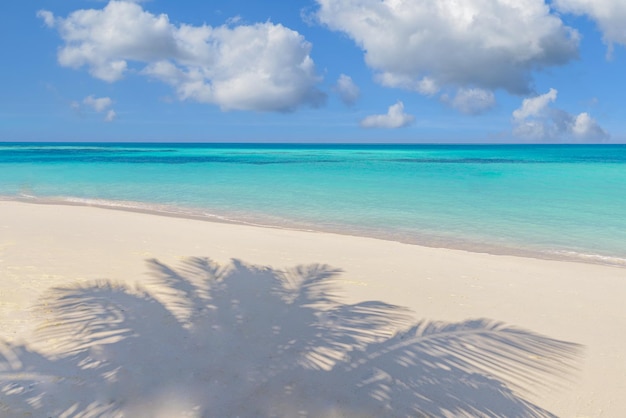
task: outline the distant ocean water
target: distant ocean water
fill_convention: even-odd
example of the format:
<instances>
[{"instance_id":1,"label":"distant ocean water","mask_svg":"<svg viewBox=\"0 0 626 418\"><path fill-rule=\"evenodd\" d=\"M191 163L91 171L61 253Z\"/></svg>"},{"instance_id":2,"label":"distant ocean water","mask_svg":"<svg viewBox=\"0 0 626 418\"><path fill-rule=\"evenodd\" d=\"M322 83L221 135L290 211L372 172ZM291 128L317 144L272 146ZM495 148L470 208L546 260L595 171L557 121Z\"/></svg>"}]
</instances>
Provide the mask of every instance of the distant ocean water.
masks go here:
<instances>
[{"instance_id":1,"label":"distant ocean water","mask_svg":"<svg viewBox=\"0 0 626 418\"><path fill-rule=\"evenodd\" d=\"M5 199L88 204L163 212L279 227L336 232L395 240L410 243L504 254L519 254L550 258L564 258L626 266L626 145L370 145L132 144L64 143L50 144L0 143L0 196Z\"/></svg>"}]
</instances>

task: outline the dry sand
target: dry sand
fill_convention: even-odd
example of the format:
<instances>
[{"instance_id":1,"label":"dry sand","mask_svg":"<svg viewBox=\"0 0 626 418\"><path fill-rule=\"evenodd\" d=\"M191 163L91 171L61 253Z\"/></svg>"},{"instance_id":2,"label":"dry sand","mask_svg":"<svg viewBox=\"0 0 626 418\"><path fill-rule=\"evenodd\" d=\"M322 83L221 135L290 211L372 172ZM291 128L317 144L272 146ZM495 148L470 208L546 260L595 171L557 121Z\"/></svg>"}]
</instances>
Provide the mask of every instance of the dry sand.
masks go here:
<instances>
[{"instance_id":1,"label":"dry sand","mask_svg":"<svg viewBox=\"0 0 626 418\"><path fill-rule=\"evenodd\" d=\"M217 223L88 207L31 204L0 201L0 416L420 416L514 416L617 417L626 415L626 309L626 269L588 264L493 255L417 246L366 238Z\"/></svg>"}]
</instances>

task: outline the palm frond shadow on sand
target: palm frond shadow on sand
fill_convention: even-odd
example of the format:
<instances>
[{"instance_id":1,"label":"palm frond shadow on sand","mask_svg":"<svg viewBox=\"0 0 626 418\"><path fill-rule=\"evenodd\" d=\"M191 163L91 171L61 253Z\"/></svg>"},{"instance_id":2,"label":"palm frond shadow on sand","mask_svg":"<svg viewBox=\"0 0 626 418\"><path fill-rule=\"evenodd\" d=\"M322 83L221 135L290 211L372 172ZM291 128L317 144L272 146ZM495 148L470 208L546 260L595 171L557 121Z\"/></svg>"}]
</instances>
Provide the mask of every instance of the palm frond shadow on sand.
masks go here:
<instances>
[{"instance_id":1,"label":"palm frond shadow on sand","mask_svg":"<svg viewBox=\"0 0 626 418\"><path fill-rule=\"evenodd\" d=\"M44 355L27 346L0 344L0 410L18 415L83 417L108 416L146 417L163 416L267 417L272 416L494 416L521 417L553 415L528 400L527 388L559 385L577 363L580 347L484 319L456 323L414 322L408 310L380 302L367 302L350 305L339 303L332 280L341 272L322 265L302 266L285 272L248 265L236 260L223 268L205 258L191 258L175 269L154 260L148 261L154 282L147 292L102 281L89 286L57 289L41 303L53 313L53 320L39 331L39 339L55 346L55 352Z\"/></svg>"}]
</instances>

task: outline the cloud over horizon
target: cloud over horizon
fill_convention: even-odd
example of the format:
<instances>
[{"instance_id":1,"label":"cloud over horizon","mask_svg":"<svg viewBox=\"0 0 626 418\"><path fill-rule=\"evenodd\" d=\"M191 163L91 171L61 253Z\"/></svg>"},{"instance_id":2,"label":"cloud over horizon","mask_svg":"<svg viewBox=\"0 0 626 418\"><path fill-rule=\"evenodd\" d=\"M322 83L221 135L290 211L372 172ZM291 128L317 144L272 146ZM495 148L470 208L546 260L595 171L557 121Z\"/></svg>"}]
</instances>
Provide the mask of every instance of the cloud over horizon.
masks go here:
<instances>
[{"instance_id":1,"label":"cloud over horizon","mask_svg":"<svg viewBox=\"0 0 626 418\"><path fill-rule=\"evenodd\" d=\"M390 106L386 114L379 114L367 116L360 122L360 126L364 128L381 128L392 129L405 127L411 124L415 121L415 117L404 112L404 106L403 102L399 101L395 104Z\"/></svg>"},{"instance_id":2,"label":"cloud over horizon","mask_svg":"<svg viewBox=\"0 0 626 418\"><path fill-rule=\"evenodd\" d=\"M322 80L316 73L314 62L310 57L311 45L302 35L282 25L269 22L229 27L194 26L185 24L173 25L166 14L154 15L133 2L112 0L102 9L76 10L66 18L55 17L51 12L43 10L37 13L47 26L56 29L65 43L58 51L58 60L60 65L77 69L85 66L93 77L109 82L116 82L130 72L158 79L172 86L180 100L189 100L218 105L222 110L291 111L302 105L319 106L325 101L325 95L316 86Z\"/></svg>"},{"instance_id":3,"label":"cloud over horizon","mask_svg":"<svg viewBox=\"0 0 626 418\"><path fill-rule=\"evenodd\" d=\"M597 97L603 102L603 116L616 120L613 110L622 93L594 89L606 82L603 76L593 80L585 74L601 74L598 63L589 62L588 46L602 38L607 45L607 58L615 51L615 61L602 60L602 69L616 86L622 60L622 45L626 46L626 2L622 0L437 0L314 0L304 9L295 5L274 5L243 13L239 4L227 10L173 3L162 7L147 0L98 0L87 6L75 6L68 11L40 10L36 14L42 28L38 36L58 35L56 61L46 58L47 65L76 69L91 77L89 90L73 90L71 97L83 97L91 91L101 91L98 82L119 83L104 91L121 99L115 90L123 87L146 104L160 101L201 103L211 119L219 110L288 113L311 106L328 121L335 117L350 121L352 128L396 127L409 125L415 118L404 112L404 104L431 119L493 114L493 122L503 124L499 132L514 130L516 138L552 139L569 137L576 140L605 139L609 135L589 113L576 111L576 105ZM549 91L542 112L520 116L524 98L537 105L540 96L553 85L563 93L558 110ZM227 119L252 117L252 123L264 125L274 118L290 118L304 124L306 110L292 116L230 114ZM111 122L118 116L110 105L102 111L80 99L74 109L93 115L91 108ZM460 122L456 127L462 136L478 138L461 126L475 126L474 131L490 129L477 118ZM336 105L376 110L381 102L388 111L377 115L354 117L354 110ZM168 106L170 114L188 112L186 106ZM611 121L612 139L625 137ZM419 127L431 131L448 123L435 123ZM576 89L575 79L592 88ZM333 105L323 109L330 94ZM39 51L30 58L46 57ZM326 133L305 134L322 138ZM277 8L285 13L271 14ZM41 50L51 50L48 43ZM322 123L315 130L328 126Z\"/></svg>"},{"instance_id":4,"label":"cloud over horizon","mask_svg":"<svg viewBox=\"0 0 626 418\"><path fill-rule=\"evenodd\" d=\"M560 109L549 106L556 101L558 93L557 89L551 88L547 93L523 100L521 107L515 110L512 115L513 121L513 134L519 137L536 140L555 140L562 139L569 140L574 139L580 141L602 141L608 139L609 135L588 113L584 112L577 115L572 114Z\"/></svg>"}]
</instances>

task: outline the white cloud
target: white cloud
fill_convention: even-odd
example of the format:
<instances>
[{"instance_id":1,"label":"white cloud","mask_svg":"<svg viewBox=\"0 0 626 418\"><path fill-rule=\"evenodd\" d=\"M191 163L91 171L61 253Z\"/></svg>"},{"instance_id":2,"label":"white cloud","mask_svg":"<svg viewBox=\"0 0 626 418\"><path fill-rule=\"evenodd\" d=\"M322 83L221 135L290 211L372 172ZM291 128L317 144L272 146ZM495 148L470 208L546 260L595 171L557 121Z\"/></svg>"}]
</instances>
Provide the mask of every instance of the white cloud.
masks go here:
<instances>
[{"instance_id":1,"label":"white cloud","mask_svg":"<svg viewBox=\"0 0 626 418\"><path fill-rule=\"evenodd\" d=\"M112 109L107 112L107 113L104 120L107 122L111 122L115 119L117 115L115 111Z\"/></svg>"},{"instance_id":2,"label":"white cloud","mask_svg":"<svg viewBox=\"0 0 626 418\"><path fill-rule=\"evenodd\" d=\"M523 120L532 117L538 116L542 114L551 102L555 101L557 97L558 91L552 88L551 88L548 93L531 98L524 99L521 107L513 112L513 116L515 120Z\"/></svg>"},{"instance_id":3,"label":"white cloud","mask_svg":"<svg viewBox=\"0 0 626 418\"><path fill-rule=\"evenodd\" d=\"M465 114L476 115L484 112L492 108L496 102L495 95L490 91L474 88L460 88L454 98L450 99L447 95L443 95L441 99L452 107Z\"/></svg>"},{"instance_id":4,"label":"white cloud","mask_svg":"<svg viewBox=\"0 0 626 418\"><path fill-rule=\"evenodd\" d=\"M397 103L389 107L387 114L371 115L366 117L360 122L360 126L366 128L398 128L407 126L414 122L415 118L414 116L404 113L404 104L399 100Z\"/></svg>"},{"instance_id":5,"label":"white cloud","mask_svg":"<svg viewBox=\"0 0 626 418\"><path fill-rule=\"evenodd\" d=\"M537 140L555 140L560 139L586 141L601 141L609 138L608 133L586 112L575 115L560 109L549 106L556 101L558 92L554 89L550 89L548 93L531 98L524 99L520 108L513 112L513 132L515 136Z\"/></svg>"},{"instance_id":6,"label":"white cloud","mask_svg":"<svg viewBox=\"0 0 626 418\"><path fill-rule=\"evenodd\" d=\"M551 13L544 0L355 0L316 0L318 4L317 19L331 29L346 33L364 51L366 64L377 72L377 81L386 86L403 88L430 95L443 88L476 88L487 90L503 89L515 94L527 94L530 90L532 70L564 64L577 57L579 36L577 32L563 24L559 18Z\"/></svg>"},{"instance_id":7,"label":"white cloud","mask_svg":"<svg viewBox=\"0 0 626 418\"><path fill-rule=\"evenodd\" d=\"M440 87L434 79L429 77L423 77L419 80L407 75L400 75L389 72L384 72L376 75L375 79L383 86L395 88L401 88L418 92L424 95L430 96L436 94L440 89Z\"/></svg>"},{"instance_id":8,"label":"white cloud","mask_svg":"<svg viewBox=\"0 0 626 418\"><path fill-rule=\"evenodd\" d=\"M231 17L226 20L226 24L229 25L235 25L241 22L242 21L242 17L240 15L236 15L236 16Z\"/></svg>"},{"instance_id":9,"label":"white cloud","mask_svg":"<svg viewBox=\"0 0 626 418\"><path fill-rule=\"evenodd\" d=\"M554 0L553 4L559 11L581 15L587 15L596 22L602 31L605 42L610 45L613 43L619 43L626 46L626 1L622 0Z\"/></svg>"},{"instance_id":10,"label":"white cloud","mask_svg":"<svg viewBox=\"0 0 626 418\"><path fill-rule=\"evenodd\" d=\"M97 113L101 113L106 112L104 119L104 121L109 122L114 121L117 115L115 111L109 108L113 105L113 100L108 97L104 97L98 98L93 95L89 95L82 100L82 107L79 102L75 101L70 103L70 107L74 110L80 113L83 107L87 107L91 109Z\"/></svg>"},{"instance_id":11,"label":"white cloud","mask_svg":"<svg viewBox=\"0 0 626 418\"><path fill-rule=\"evenodd\" d=\"M600 126L588 113L584 112L576 116L572 127L572 131L575 137L579 138L588 139L608 139L608 134Z\"/></svg>"},{"instance_id":12,"label":"white cloud","mask_svg":"<svg viewBox=\"0 0 626 418\"><path fill-rule=\"evenodd\" d=\"M101 10L77 10L65 18L54 17L50 12L40 11L38 15L57 29L65 44L59 49L58 58L60 65L75 68L86 67L94 77L110 82L119 80L128 72L137 68L139 74L157 78L173 86L180 99L215 104L226 110L289 111L303 104L318 106L324 101L325 95L315 87L321 79L316 75L314 63L310 56L311 45L298 33L281 25L268 22L251 25L213 27L209 26L173 25L166 14L154 15L133 2L112 0Z\"/></svg>"},{"instance_id":13,"label":"white cloud","mask_svg":"<svg viewBox=\"0 0 626 418\"><path fill-rule=\"evenodd\" d=\"M41 10L37 12L37 17L43 19L46 26L50 27L50 28L54 27L55 23L54 15L49 11Z\"/></svg>"},{"instance_id":14,"label":"white cloud","mask_svg":"<svg viewBox=\"0 0 626 418\"><path fill-rule=\"evenodd\" d=\"M95 98L92 94L83 100L84 104L92 108L97 112L101 112L105 110L112 105L113 101L109 97Z\"/></svg>"},{"instance_id":15,"label":"white cloud","mask_svg":"<svg viewBox=\"0 0 626 418\"><path fill-rule=\"evenodd\" d=\"M360 90L357 85L353 82L352 78L344 74L341 74L338 79L335 86L335 90L338 94L341 100L347 105L353 105L357 101L360 96Z\"/></svg>"}]
</instances>

